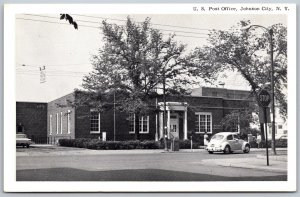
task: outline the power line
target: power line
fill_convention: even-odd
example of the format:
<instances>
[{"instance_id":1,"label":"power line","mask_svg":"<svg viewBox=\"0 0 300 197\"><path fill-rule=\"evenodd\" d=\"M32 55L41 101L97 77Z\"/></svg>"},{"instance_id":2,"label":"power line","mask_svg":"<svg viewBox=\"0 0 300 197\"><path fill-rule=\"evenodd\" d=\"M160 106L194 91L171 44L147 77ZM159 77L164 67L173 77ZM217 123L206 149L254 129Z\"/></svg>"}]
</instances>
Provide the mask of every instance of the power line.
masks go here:
<instances>
[{"instance_id":1,"label":"power line","mask_svg":"<svg viewBox=\"0 0 300 197\"><path fill-rule=\"evenodd\" d=\"M169 27L182 28L187 29L202 30L208 30L208 31L211 29L199 28L192 27L182 26L170 25L155 23L151 23L152 25L163 26ZM121 21L123 22L127 20L121 19L115 19L107 17L92 16L86 15L77 14L73 14L71 15L77 16L81 16L91 18L95 18L107 20L107 19L110 20ZM138 23L143 23L141 22L135 22Z\"/></svg>"},{"instance_id":2,"label":"power line","mask_svg":"<svg viewBox=\"0 0 300 197\"><path fill-rule=\"evenodd\" d=\"M56 77L82 77L80 78L84 77L79 75L75 75L61 74L63 75L57 74L46 74L47 76ZM17 74L26 75L40 76L40 74L36 73L23 73L17 72Z\"/></svg>"},{"instance_id":3,"label":"power line","mask_svg":"<svg viewBox=\"0 0 300 197\"><path fill-rule=\"evenodd\" d=\"M68 66L83 65L89 65L90 67L91 63L73 63L71 64L46 64L47 67L59 67ZM38 68L41 66L35 65L22 64L18 63L18 67L22 68L27 67L34 67Z\"/></svg>"},{"instance_id":4,"label":"power line","mask_svg":"<svg viewBox=\"0 0 300 197\"><path fill-rule=\"evenodd\" d=\"M18 18L15 19L23 20L34 21L38 22L42 22L56 24L66 25L70 25L71 24L63 23L56 22L44 20L31 19L23 18L18 17ZM94 28L99 29L99 27L91 26L83 25L79 25L77 26L83 27Z\"/></svg>"},{"instance_id":5,"label":"power line","mask_svg":"<svg viewBox=\"0 0 300 197\"><path fill-rule=\"evenodd\" d=\"M30 16L34 16L48 18L58 19L58 17L47 16L45 15L29 14L24 14L22 15ZM100 22L90 21L83 20L77 19L76 20L76 21L85 22L87 23L100 24Z\"/></svg>"},{"instance_id":6,"label":"power line","mask_svg":"<svg viewBox=\"0 0 300 197\"><path fill-rule=\"evenodd\" d=\"M31 19L21 18L17 18L15 19L24 20L32 21L41 22L50 23L55 24L68 25L70 24L55 22L44 20ZM207 39L207 37L190 36L176 34L175 35L175 36L182 37L198 38L203 38ZM93 28L99 29L99 27L90 26L84 25L77 25L79 26ZM162 34L165 35L170 35L168 34ZM100 34L102 34L101 32Z\"/></svg>"},{"instance_id":7,"label":"power line","mask_svg":"<svg viewBox=\"0 0 300 197\"><path fill-rule=\"evenodd\" d=\"M89 74L89 72L81 72L71 71L55 70L48 70L46 71L48 75L48 73L55 74L76 74L80 75ZM35 70L19 70L17 69L18 72L31 73L38 73L41 71Z\"/></svg>"},{"instance_id":8,"label":"power line","mask_svg":"<svg viewBox=\"0 0 300 197\"><path fill-rule=\"evenodd\" d=\"M156 28L154 28L162 31L177 32L182 33L195 34L208 35L207 33L193 32L182 31L174 30L162 29ZM42 15L30 14L29 14L23 14L29 16L34 16L48 18L59 19L56 17ZM88 23L99 24L99 22L84 20L76 19L76 21L79 21ZM124 25L119 25L122 26L126 26ZM127 20L123 20L121 21L125 21ZM137 22L140 23L142 22Z\"/></svg>"},{"instance_id":9,"label":"power line","mask_svg":"<svg viewBox=\"0 0 300 197\"><path fill-rule=\"evenodd\" d=\"M155 28L155 29L163 31L173 32L184 33L191 34L208 35L207 33L193 32L185 31L171 30L167 29L163 29ZM31 16L35 16L45 18L52 18L57 19L57 17L47 16L43 15L31 14L25 14L23 15ZM82 20L78 19L80 20L75 19L77 20L75 21L79 21L89 23L96 23L98 24L99 22L92 21ZM178 35L176 36L188 37L190 36L181 35ZM204 37L195 37L198 38L206 38ZM123 27L126 25L120 25L118 26L123 26ZM127 20L122 20L125 21ZM91 27L93 26L88 26ZM101 27L96 27L99 28ZM82 24L81 26L83 26Z\"/></svg>"}]
</instances>

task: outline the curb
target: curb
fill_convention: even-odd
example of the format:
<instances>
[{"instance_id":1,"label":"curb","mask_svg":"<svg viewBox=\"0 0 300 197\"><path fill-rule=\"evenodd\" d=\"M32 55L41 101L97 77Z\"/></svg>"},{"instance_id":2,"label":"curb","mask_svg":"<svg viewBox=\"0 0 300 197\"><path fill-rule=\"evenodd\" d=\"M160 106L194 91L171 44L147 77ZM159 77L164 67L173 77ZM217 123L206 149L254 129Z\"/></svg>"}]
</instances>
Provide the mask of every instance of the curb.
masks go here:
<instances>
[{"instance_id":1,"label":"curb","mask_svg":"<svg viewBox=\"0 0 300 197\"><path fill-rule=\"evenodd\" d=\"M258 166L250 165L246 166L244 165L234 164L230 163L226 165L225 163L223 164L215 164L219 166L230 167L239 168L252 169L263 170L273 172L287 172L287 169L276 168L268 166Z\"/></svg>"},{"instance_id":2,"label":"curb","mask_svg":"<svg viewBox=\"0 0 300 197\"><path fill-rule=\"evenodd\" d=\"M270 164L268 167L265 162L262 162L262 159L257 159L253 161L253 159L250 163L249 160L245 159L246 160L240 159L236 159L232 160L222 159L217 160L211 159L207 159L202 161L203 164L210 165L220 166L227 167L241 168L248 169L253 169L266 171L275 172L286 173L287 171L287 162L283 161L279 161L271 160ZM252 158L255 159L255 158L256 157Z\"/></svg>"},{"instance_id":3,"label":"curb","mask_svg":"<svg viewBox=\"0 0 300 197\"><path fill-rule=\"evenodd\" d=\"M274 155L269 155L269 160L278 161L282 161L287 162L287 155L276 155L272 156ZM266 155L257 155L257 158L260 159L266 159Z\"/></svg>"}]
</instances>

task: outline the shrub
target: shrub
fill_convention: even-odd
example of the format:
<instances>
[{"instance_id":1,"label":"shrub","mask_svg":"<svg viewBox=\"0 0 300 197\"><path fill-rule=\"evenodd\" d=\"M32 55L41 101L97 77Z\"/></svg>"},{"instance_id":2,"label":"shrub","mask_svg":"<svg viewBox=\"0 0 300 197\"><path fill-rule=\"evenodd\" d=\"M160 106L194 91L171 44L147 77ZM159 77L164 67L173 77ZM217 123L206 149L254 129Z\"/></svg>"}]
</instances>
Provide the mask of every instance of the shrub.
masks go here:
<instances>
[{"instance_id":1,"label":"shrub","mask_svg":"<svg viewBox=\"0 0 300 197\"><path fill-rule=\"evenodd\" d=\"M287 141L286 139L282 139L280 140L276 140L275 142L276 148L283 148L287 147ZM258 147L258 143L254 141L253 141L249 143L251 148L256 148ZM263 142L260 142L259 146L260 148L264 148L266 147L265 145L265 141L261 141ZM268 141L268 145L269 149L271 146L271 142L273 141L269 140Z\"/></svg>"},{"instance_id":2,"label":"shrub","mask_svg":"<svg viewBox=\"0 0 300 197\"><path fill-rule=\"evenodd\" d=\"M191 147L191 141L189 140L179 140L179 148L182 149L190 149ZM201 144L200 142L193 141L193 147L191 148L196 149L200 148Z\"/></svg>"},{"instance_id":3,"label":"shrub","mask_svg":"<svg viewBox=\"0 0 300 197\"><path fill-rule=\"evenodd\" d=\"M179 144L179 149L190 149L191 147L191 141L189 140L177 140ZM199 149L201 145L201 144L202 143L198 142L193 141L193 149ZM164 141L163 138L160 142L160 146L159 147L160 149L164 149L165 145L164 146ZM173 140L167 140L167 143L168 149L171 149L171 141Z\"/></svg>"},{"instance_id":4,"label":"shrub","mask_svg":"<svg viewBox=\"0 0 300 197\"><path fill-rule=\"evenodd\" d=\"M152 140L150 141L144 141L140 143L141 150L142 149L159 149L160 147L160 143Z\"/></svg>"},{"instance_id":5,"label":"shrub","mask_svg":"<svg viewBox=\"0 0 300 197\"><path fill-rule=\"evenodd\" d=\"M76 147L74 146L75 142L75 139L59 139L59 145L61 146L72 147Z\"/></svg>"},{"instance_id":6,"label":"shrub","mask_svg":"<svg viewBox=\"0 0 300 197\"><path fill-rule=\"evenodd\" d=\"M103 141L96 139L82 138L78 138L80 139L60 139L59 141L59 145L62 146L74 147L91 149L102 150L107 150L128 149L159 149L160 147L160 142L152 141L154 140L142 141L143 142L137 141Z\"/></svg>"}]
</instances>

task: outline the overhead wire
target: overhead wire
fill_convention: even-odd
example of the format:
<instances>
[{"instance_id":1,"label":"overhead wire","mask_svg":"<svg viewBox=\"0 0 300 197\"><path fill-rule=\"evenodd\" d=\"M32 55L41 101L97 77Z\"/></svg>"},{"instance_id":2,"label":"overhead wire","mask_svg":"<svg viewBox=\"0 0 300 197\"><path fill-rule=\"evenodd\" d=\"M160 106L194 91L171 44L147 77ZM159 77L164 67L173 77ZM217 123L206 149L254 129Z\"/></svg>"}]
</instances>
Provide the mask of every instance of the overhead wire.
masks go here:
<instances>
[{"instance_id":1,"label":"overhead wire","mask_svg":"<svg viewBox=\"0 0 300 197\"><path fill-rule=\"evenodd\" d=\"M69 25L69 23L64 23L53 21L37 19L28 18L18 17L16 19L22 20L26 20L40 22L44 22L48 23L57 24ZM155 29L167 32L175 32L188 34L203 35L208 35L207 33L195 32L181 31L175 30L171 30L165 29L153 28ZM51 18L58 19L57 17L47 16L43 15L29 14L24 14L22 15L29 16L39 17L46 18ZM182 37L200 38L204 38L207 39L208 37L199 36L185 35L179 34L175 34L175 36ZM98 27L87 25L78 24L78 27L83 26L81 27L86 27L99 29L100 27L100 26ZM76 21L80 21L88 23L96 23L98 24L100 22L91 21L76 19ZM164 35L169 35L171 34L161 33ZM123 26L125 25L121 25L119 26ZM184 28L183 26L182 28Z\"/></svg>"},{"instance_id":2,"label":"overhead wire","mask_svg":"<svg viewBox=\"0 0 300 197\"><path fill-rule=\"evenodd\" d=\"M170 25L155 23L151 23L152 25L163 26L168 27L183 28L187 29L202 30L208 30L208 31L211 29L200 28L190 27L184 26ZM87 15L77 14L73 14L71 15L77 16L81 16L91 18L96 18L100 19L109 20L121 21L123 22L127 20L122 19L117 19L106 17L93 16ZM135 22L138 23L143 23L141 22Z\"/></svg>"}]
</instances>

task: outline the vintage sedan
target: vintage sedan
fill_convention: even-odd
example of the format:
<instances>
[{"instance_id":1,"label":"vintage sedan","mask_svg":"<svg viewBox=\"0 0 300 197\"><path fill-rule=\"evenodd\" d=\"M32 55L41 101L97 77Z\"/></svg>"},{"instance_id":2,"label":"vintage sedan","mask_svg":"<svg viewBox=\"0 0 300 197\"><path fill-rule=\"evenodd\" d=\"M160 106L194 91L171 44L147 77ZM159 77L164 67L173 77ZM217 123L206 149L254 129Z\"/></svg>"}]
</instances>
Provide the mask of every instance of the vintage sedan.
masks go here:
<instances>
[{"instance_id":1,"label":"vintage sedan","mask_svg":"<svg viewBox=\"0 0 300 197\"><path fill-rule=\"evenodd\" d=\"M21 146L29 148L30 144L32 144L31 138L30 140L27 136L28 135L21 133L23 134L16 134L16 146Z\"/></svg>"},{"instance_id":2,"label":"vintage sedan","mask_svg":"<svg viewBox=\"0 0 300 197\"><path fill-rule=\"evenodd\" d=\"M206 150L211 154L214 152L222 152L226 154L233 153L231 152L238 151L242 151L245 153L249 153L250 151L250 144L247 142L239 138L239 137L238 133L232 132L222 132L216 134L212 137L207 145Z\"/></svg>"}]
</instances>

